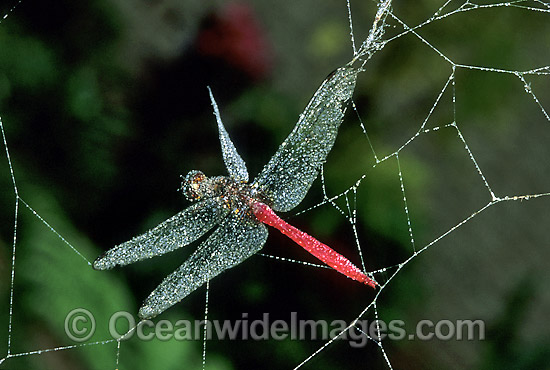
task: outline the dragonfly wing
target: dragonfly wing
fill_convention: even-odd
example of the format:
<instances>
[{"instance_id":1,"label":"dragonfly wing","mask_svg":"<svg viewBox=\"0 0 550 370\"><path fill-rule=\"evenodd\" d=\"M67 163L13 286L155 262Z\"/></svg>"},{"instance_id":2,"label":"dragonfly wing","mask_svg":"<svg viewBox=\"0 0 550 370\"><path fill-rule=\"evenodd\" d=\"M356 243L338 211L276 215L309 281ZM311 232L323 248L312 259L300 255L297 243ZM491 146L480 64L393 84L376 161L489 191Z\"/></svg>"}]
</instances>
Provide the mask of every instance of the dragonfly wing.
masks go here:
<instances>
[{"instance_id":1,"label":"dragonfly wing","mask_svg":"<svg viewBox=\"0 0 550 370\"><path fill-rule=\"evenodd\" d=\"M248 182L249 176L245 162L238 153L225 128L221 119L221 116L218 107L211 90L209 86L208 89L215 116L217 121L221 146L225 165L230 175L237 180L245 182Z\"/></svg>"},{"instance_id":2,"label":"dragonfly wing","mask_svg":"<svg viewBox=\"0 0 550 370\"><path fill-rule=\"evenodd\" d=\"M138 261L160 255L189 244L199 238L224 218L229 211L220 198L210 198L199 201L145 233L112 248L96 259L93 264L93 268L97 270L104 270L112 268L118 265L126 265Z\"/></svg>"},{"instance_id":3,"label":"dragonfly wing","mask_svg":"<svg viewBox=\"0 0 550 370\"><path fill-rule=\"evenodd\" d=\"M262 248L266 241L268 233L267 228L262 224L248 220L243 220L241 215L231 213L220 225L207 240L203 242L191 256L175 271L163 280L161 284L155 289L145 301L139 312L140 318L152 318L180 301L196 289L225 270L235 266L254 254Z\"/></svg>"},{"instance_id":4,"label":"dragonfly wing","mask_svg":"<svg viewBox=\"0 0 550 370\"><path fill-rule=\"evenodd\" d=\"M273 201L272 208L277 211L289 211L300 203L310 188L334 143L348 103L353 93L359 70L347 66L338 69L325 79L301 115L298 122L288 137L283 141L278 150L255 180L254 184L265 191L267 196Z\"/></svg>"}]
</instances>

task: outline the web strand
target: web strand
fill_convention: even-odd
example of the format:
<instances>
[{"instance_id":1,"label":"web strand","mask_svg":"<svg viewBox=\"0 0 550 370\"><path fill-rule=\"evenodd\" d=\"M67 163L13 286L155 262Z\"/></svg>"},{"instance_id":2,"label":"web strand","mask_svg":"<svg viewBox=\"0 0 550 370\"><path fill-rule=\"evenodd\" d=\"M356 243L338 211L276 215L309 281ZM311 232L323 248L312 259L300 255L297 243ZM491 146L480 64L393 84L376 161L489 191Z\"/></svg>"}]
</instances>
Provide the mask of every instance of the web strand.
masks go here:
<instances>
[{"instance_id":1,"label":"web strand","mask_svg":"<svg viewBox=\"0 0 550 370\"><path fill-rule=\"evenodd\" d=\"M13 237L12 244L12 256L11 263L10 286L9 310L8 327L7 350L7 357L11 356L12 324L13 326L13 312L14 294L15 274L16 249L17 241L17 223L19 211L19 196L13 168L5 134L3 123L0 116L0 128L1 132L11 179L15 196L14 215ZM1 359L0 363L4 361ZM7 15L3 17L5 19Z\"/></svg>"}]
</instances>

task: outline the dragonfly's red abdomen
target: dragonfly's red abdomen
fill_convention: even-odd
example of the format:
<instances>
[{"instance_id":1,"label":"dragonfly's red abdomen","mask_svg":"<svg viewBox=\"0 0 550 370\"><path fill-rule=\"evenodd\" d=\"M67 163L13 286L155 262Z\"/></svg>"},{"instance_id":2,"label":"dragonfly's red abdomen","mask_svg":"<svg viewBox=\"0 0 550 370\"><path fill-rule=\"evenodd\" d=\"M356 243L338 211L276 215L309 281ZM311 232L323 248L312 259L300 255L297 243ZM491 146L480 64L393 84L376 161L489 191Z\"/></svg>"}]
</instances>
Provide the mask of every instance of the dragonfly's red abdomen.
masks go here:
<instances>
[{"instance_id":1,"label":"dragonfly's red abdomen","mask_svg":"<svg viewBox=\"0 0 550 370\"><path fill-rule=\"evenodd\" d=\"M252 206L252 210L257 219L262 222L277 229L282 233L290 238L324 263L350 278L375 288L377 284L346 258L318 240L293 226L289 224L277 216L271 208L265 204L260 202L255 202Z\"/></svg>"}]
</instances>

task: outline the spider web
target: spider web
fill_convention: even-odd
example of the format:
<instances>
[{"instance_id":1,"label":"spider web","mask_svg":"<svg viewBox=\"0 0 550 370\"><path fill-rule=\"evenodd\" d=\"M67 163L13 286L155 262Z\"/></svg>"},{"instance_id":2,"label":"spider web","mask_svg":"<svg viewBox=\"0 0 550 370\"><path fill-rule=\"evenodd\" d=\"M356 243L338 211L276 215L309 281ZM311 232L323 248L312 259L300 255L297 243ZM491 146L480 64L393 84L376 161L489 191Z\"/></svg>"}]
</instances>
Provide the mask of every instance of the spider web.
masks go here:
<instances>
[{"instance_id":1,"label":"spider web","mask_svg":"<svg viewBox=\"0 0 550 370\"><path fill-rule=\"evenodd\" d=\"M271 318L288 320L293 311L303 320L343 320L347 327L326 340L280 341L167 341L113 340L107 330L108 317L118 310L136 313L140 302L190 251L181 251L170 260L158 258L109 273L93 272L89 263L103 250L162 221L184 206L175 190L179 175L194 167L213 174L224 173L211 112L199 112L162 94L145 95L147 108L134 113L130 101L140 101L133 87L159 91L173 87L172 79L207 100L206 84L186 77L200 58L190 56L176 64L178 45L187 45L209 10L197 4L159 3L152 12L120 1L122 17L108 4L90 10L68 3L37 4L27 0L5 14L0 31L3 54L0 61L0 116L5 158L0 168L2 218L0 263L2 304L1 322L6 334L0 368L175 368L185 364L190 368L227 369L235 367L370 368L543 368L547 362L550 337L545 322L549 309L547 249L548 159L550 4L539 1L485 2L453 1L395 2L385 20L384 48L372 57L359 77L354 102L321 175L302 205L287 219L337 250L374 275L381 287L375 292L343 278L317 264L272 231L263 253L224 274L162 315L159 319L241 319L246 311L249 321L268 311ZM349 27L345 4L319 5L315 2L291 3L281 11L268 2L254 4L279 59L273 64L270 90L240 70L207 58L226 125L253 174L258 172L281 142L325 74L350 60ZM420 320L484 319L486 340L379 340L359 324L363 320L380 324L402 319L409 333ZM96 317L97 331L88 341L76 344L67 338L62 328L69 310L84 306ZM367 37L378 4L351 2L352 35L357 42ZM128 72L117 72L121 59L108 58L114 47L103 40L116 35ZM362 348L350 347L345 335L367 340ZM157 55L173 69L156 67L150 55ZM151 29L159 33L162 42L152 42ZM135 81L148 70L143 87ZM48 28L49 21L69 28ZM128 29L128 35L116 34L118 28ZM100 23L101 35L92 33Z\"/></svg>"}]
</instances>

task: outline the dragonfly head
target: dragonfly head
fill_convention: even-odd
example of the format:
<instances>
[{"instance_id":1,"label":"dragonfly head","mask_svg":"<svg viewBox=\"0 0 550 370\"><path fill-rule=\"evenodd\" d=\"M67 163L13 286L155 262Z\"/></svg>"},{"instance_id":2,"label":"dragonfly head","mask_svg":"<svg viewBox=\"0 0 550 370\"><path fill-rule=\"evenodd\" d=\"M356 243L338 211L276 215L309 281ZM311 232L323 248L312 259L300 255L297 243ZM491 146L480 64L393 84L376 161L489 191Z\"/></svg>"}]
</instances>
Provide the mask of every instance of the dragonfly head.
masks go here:
<instances>
[{"instance_id":1,"label":"dragonfly head","mask_svg":"<svg viewBox=\"0 0 550 370\"><path fill-rule=\"evenodd\" d=\"M197 170L191 170L186 176L181 185L183 193L189 201L194 201L198 200L208 193L208 183L206 175L202 172Z\"/></svg>"}]
</instances>

